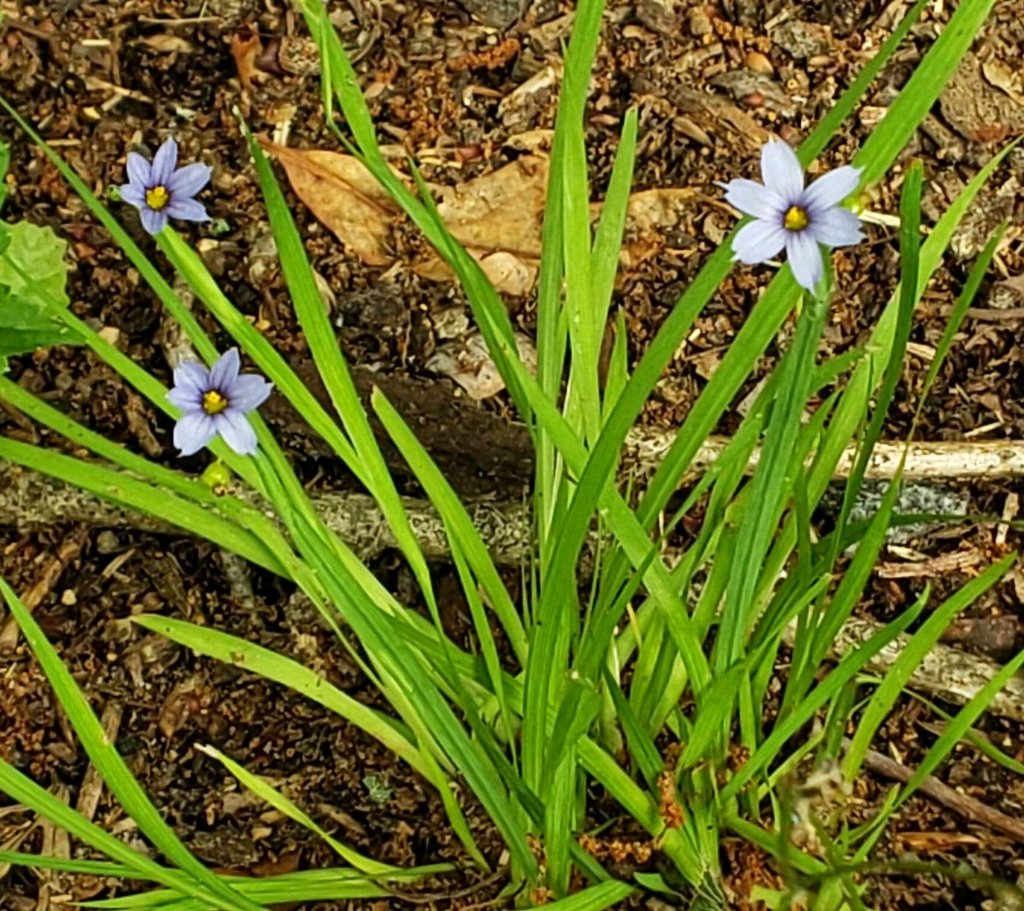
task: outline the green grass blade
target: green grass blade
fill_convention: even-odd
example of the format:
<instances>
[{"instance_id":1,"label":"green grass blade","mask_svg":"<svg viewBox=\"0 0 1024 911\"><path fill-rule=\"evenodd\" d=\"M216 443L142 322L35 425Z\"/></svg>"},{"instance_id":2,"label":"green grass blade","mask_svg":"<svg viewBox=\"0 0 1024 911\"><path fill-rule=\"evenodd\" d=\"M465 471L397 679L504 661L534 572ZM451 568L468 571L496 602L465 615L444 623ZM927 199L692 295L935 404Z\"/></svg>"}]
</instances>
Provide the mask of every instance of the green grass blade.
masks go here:
<instances>
[{"instance_id":1,"label":"green grass blade","mask_svg":"<svg viewBox=\"0 0 1024 911\"><path fill-rule=\"evenodd\" d=\"M241 668L282 685L310 699L342 717L374 738L420 774L435 787L444 804L452 826L476 860L483 861L470 835L467 823L453 794L450 780L428 753L419 749L410 731L398 722L350 697L310 669L282 655L229 634L168 617L141 615L132 619L138 625L191 649L195 652Z\"/></svg>"},{"instance_id":2,"label":"green grass blade","mask_svg":"<svg viewBox=\"0 0 1024 911\"><path fill-rule=\"evenodd\" d=\"M205 538L242 556L252 562L287 578L288 572L261 540L233 522L197 503L150 485L127 474L48 450L0 437L0 457L58 479L125 508L170 524Z\"/></svg>"},{"instance_id":3,"label":"green grass blade","mask_svg":"<svg viewBox=\"0 0 1024 911\"><path fill-rule=\"evenodd\" d=\"M343 860L362 873L374 878L394 873L398 868L367 858L331 836L310 817L289 799L260 776L252 774L243 766L212 746L198 745L199 750L222 764L242 785L282 814L315 834L331 847Z\"/></svg>"},{"instance_id":4,"label":"green grass blade","mask_svg":"<svg viewBox=\"0 0 1024 911\"><path fill-rule=\"evenodd\" d=\"M972 267L967 280L953 308L926 374L911 427L916 427L919 421L921 412L940 369L947 356L986 274L993 258L1005 234L1009 223L1004 221L989 239Z\"/></svg>"},{"instance_id":5,"label":"green grass blade","mask_svg":"<svg viewBox=\"0 0 1024 911\"><path fill-rule=\"evenodd\" d=\"M204 893L196 887L188 888L188 879L178 871L162 867L150 858L111 835L41 787L4 760L0 758L0 792L54 823L86 844L116 861L115 868L127 871L126 875L139 880L154 882L169 886L179 885L182 894L195 895ZM21 863L20 858L31 858L28 864L45 869L61 869L63 864L75 863L65 859L4 853L2 862Z\"/></svg>"},{"instance_id":6,"label":"green grass blade","mask_svg":"<svg viewBox=\"0 0 1024 911\"><path fill-rule=\"evenodd\" d=\"M976 601L1005 575L1017 558L1013 554L994 564L962 587L933 612L911 638L891 667L862 714L843 762L843 772L845 780L852 781L859 771L876 732L895 704L914 671L959 612Z\"/></svg>"},{"instance_id":7,"label":"green grass blade","mask_svg":"<svg viewBox=\"0 0 1024 911\"><path fill-rule=\"evenodd\" d=\"M725 805L734 798L752 777L758 774L775 758L782 746L806 724L820 708L836 695L880 651L911 624L924 606L923 599L881 629L866 642L843 657L837 666L816 686L803 699L788 715L780 719L771 733L750 758L723 787L719 796L720 805Z\"/></svg>"},{"instance_id":8,"label":"green grass blade","mask_svg":"<svg viewBox=\"0 0 1024 911\"><path fill-rule=\"evenodd\" d=\"M551 179L561 181L561 203L564 276L564 310L571 354L570 372L565 411L574 430L586 439L596 439L600 426L600 399L598 377L599 351L604 325L598 325L599 309L592 297L590 209L590 195L584 127L584 110L601 24L604 0L582 0L577 4L570 42L565 55L563 80L555 129L561 136L562 156L556 164L558 170Z\"/></svg>"},{"instance_id":9,"label":"green grass blade","mask_svg":"<svg viewBox=\"0 0 1024 911\"><path fill-rule=\"evenodd\" d=\"M777 397L772 406L760 457L745 499L736 546L735 565L750 568L763 566L786 501L791 498L795 481L803 480L792 470L804 412L810 394L817 348L827 313L826 302L811 299L799 317L793 343L778 367ZM759 603L756 594L761 574L755 571L733 573L728 584L716 646L716 670L721 674L743 655L746 638L755 619Z\"/></svg>"},{"instance_id":10,"label":"green grass blade","mask_svg":"<svg viewBox=\"0 0 1024 911\"><path fill-rule=\"evenodd\" d=\"M428 877L450 872L452 866L445 864L434 864L404 870L375 882L371 881L357 871L343 868L307 870L261 878L228 875L220 877L241 893L271 908L296 902L311 902L350 899L398 898L403 895L403 885ZM178 898L171 892L160 890L146 893L82 902L80 906L111 911L146 911L153 908L162 911L201 911L202 906L192 900Z\"/></svg>"},{"instance_id":11,"label":"green grass blade","mask_svg":"<svg viewBox=\"0 0 1024 911\"><path fill-rule=\"evenodd\" d=\"M45 869L82 875L108 876L123 880L136 878L138 874L130 867L122 864L100 861L79 860L0 850L0 864L29 867L35 870Z\"/></svg>"},{"instance_id":12,"label":"green grass blade","mask_svg":"<svg viewBox=\"0 0 1024 911\"><path fill-rule=\"evenodd\" d=\"M335 605L345 605L347 618L367 652L394 683L393 701L399 693L408 699L410 709L402 716L422 740L439 743L465 778L501 832L518 871L529 876L536 868L536 860L528 846L523 822L504 786L493 756L488 754L486 746L469 738L442 694L430 683L431 675L422 655L408 647L404 639L395 635L398 624L378 607L391 604L392 598L362 563L342 548L331 554L323 546L323 537L309 536L299 527L295 528L303 555L325 584ZM441 655L441 667L450 661L451 648L446 646Z\"/></svg>"},{"instance_id":13,"label":"green grass blade","mask_svg":"<svg viewBox=\"0 0 1024 911\"><path fill-rule=\"evenodd\" d=\"M169 860L227 908L243 911L260 911L259 907L222 882L190 853L163 819L130 771L114 745L107 741L103 728L80 689L37 623L8 584L0 577L0 590L25 639L46 675L88 755L110 789L140 829Z\"/></svg>"},{"instance_id":14,"label":"green grass blade","mask_svg":"<svg viewBox=\"0 0 1024 911\"><path fill-rule=\"evenodd\" d=\"M623 314L620 309L616 314L612 350L610 355L605 386L605 414L610 413L610 409L625 387L629 377L628 362L628 332Z\"/></svg>"},{"instance_id":15,"label":"green grass blade","mask_svg":"<svg viewBox=\"0 0 1024 911\"><path fill-rule=\"evenodd\" d=\"M938 766L986 709L992 699L1024 665L1024 651L1021 651L1000 669L955 716L928 751L911 778L901 790L894 809L906 801Z\"/></svg>"},{"instance_id":16,"label":"green grass blade","mask_svg":"<svg viewBox=\"0 0 1024 911\"><path fill-rule=\"evenodd\" d=\"M131 618L135 624L190 649L200 655L211 657L280 684L312 700L345 719L371 736L425 777L429 777L429 770L424 764L409 732L391 718L349 696L312 670L283 655L230 634L174 618L144 614Z\"/></svg>"},{"instance_id":17,"label":"green grass blade","mask_svg":"<svg viewBox=\"0 0 1024 911\"><path fill-rule=\"evenodd\" d=\"M962 742L968 744L994 762L1015 775L1024 776L1024 764L1009 755L998 747L987 734L976 729L972 728L965 732ZM923 697L920 693L910 692L911 697L925 706L946 723L952 721L954 716L932 701Z\"/></svg>"},{"instance_id":18,"label":"green grass blade","mask_svg":"<svg viewBox=\"0 0 1024 911\"><path fill-rule=\"evenodd\" d=\"M640 788L614 758L591 741L585 738L578 742L579 759L584 768L612 795L629 814L655 838L661 839L662 850L691 885L697 887L702 884L714 859L701 854L691 842L679 830L668 828L660 815L657 802Z\"/></svg>"},{"instance_id":19,"label":"green grass blade","mask_svg":"<svg viewBox=\"0 0 1024 911\"><path fill-rule=\"evenodd\" d=\"M509 640L517 659L522 663L526 657L527 647L526 634L517 610L480 534L459 497L401 416L380 391L375 389L372 400L373 406L384 427L442 518L450 540L460 548L490 603Z\"/></svg>"},{"instance_id":20,"label":"green grass blade","mask_svg":"<svg viewBox=\"0 0 1024 911\"><path fill-rule=\"evenodd\" d=\"M604 330L612 299L627 215L636 154L638 117L636 109L631 109L626 113L599 221L596 229L591 257L591 297L595 311L594 323L599 332Z\"/></svg>"},{"instance_id":21,"label":"green grass blade","mask_svg":"<svg viewBox=\"0 0 1024 911\"><path fill-rule=\"evenodd\" d=\"M920 248L920 199L924 172L920 163L915 163L908 171L904 180L900 205L901 220L900 227L901 276L896 317L896 327L881 385L877 393L875 407L859 449L857 460L845 486L843 502L837 524L840 533L845 527L851 510L860 493L863 479L871 455L882 433L902 372L902 364L912 329L915 309L918 297Z\"/></svg>"},{"instance_id":22,"label":"green grass blade","mask_svg":"<svg viewBox=\"0 0 1024 911\"><path fill-rule=\"evenodd\" d=\"M74 443L152 483L178 494L210 505L216 499L207 485L190 476L151 461L85 427L5 376L0 376L0 397L31 418L55 431Z\"/></svg>"},{"instance_id":23,"label":"green grass blade","mask_svg":"<svg viewBox=\"0 0 1024 911\"><path fill-rule=\"evenodd\" d=\"M569 890L572 873L570 847L574 840L573 835L578 826L576 815L579 779L576 758L575 743L562 753L550 778L550 786L545 793L544 834L543 842L547 864L547 883L558 897L565 896Z\"/></svg>"},{"instance_id":24,"label":"green grass blade","mask_svg":"<svg viewBox=\"0 0 1024 911\"><path fill-rule=\"evenodd\" d=\"M787 680L780 714L792 710L802 702L840 628L853 611L873 571L890 523L891 514L899 494L899 477L890 483L876 513L872 518L852 560L844 572L836 591L821 609L810 618L805 632L796 639L790 675Z\"/></svg>"},{"instance_id":25,"label":"green grass blade","mask_svg":"<svg viewBox=\"0 0 1024 911\"><path fill-rule=\"evenodd\" d=\"M622 726L629 755L649 787L655 787L659 776L665 768L665 763L648 729L634 711L625 696L619 684L606 669L604 677L607 688L613 701L616 713L616 719Z\"/></svg>"},{"instance_id":26,"label":"green grass blade","mask_svg":"<svg viewBox=\"0 0 1024 911\"><path fill-rule=\"evenodd\" d=\"M376 440L364 407L337 341L300 236L282 191L264 154L244 127L278 250L282 269L299 322L320 376L352 444L350 469L364 477L371 494L375 497L398 545L408 561L425 597L433 600L433 590L429 570L403 504Z\"/></svg>"},{"instance_id":27,"label":"green grass blade","mask_svg":"<svg viewBox=\"0 0 1024 911\"><path fill-rule=\"evenodd\" d=\"M620 905L635 895L638 890L626 883L616 880L607 880L579 891L573 895L534 907L525 911L600 911Z\"/></svg>"}]
</instances>

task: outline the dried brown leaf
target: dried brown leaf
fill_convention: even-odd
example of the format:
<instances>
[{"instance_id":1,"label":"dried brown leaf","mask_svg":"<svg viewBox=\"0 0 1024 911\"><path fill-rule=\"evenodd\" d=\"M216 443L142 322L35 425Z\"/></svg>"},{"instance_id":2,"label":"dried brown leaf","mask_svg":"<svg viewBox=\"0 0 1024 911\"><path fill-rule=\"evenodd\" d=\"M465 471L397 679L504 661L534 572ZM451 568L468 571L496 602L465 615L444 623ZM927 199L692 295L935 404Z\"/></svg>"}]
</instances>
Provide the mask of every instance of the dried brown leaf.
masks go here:
<instances>
[{"instance_id":1,"label":"dried brown leaf","mask_svg":"<svg viewBox=\"0 0 1024 911\"><path fill-rule=\"evenodd\" d=\"M1007 65L995 58L991 58L981 63L981 71L986 81L993 86L1002 91L1019 105L1024 105L1024 83L1021 78L1020 71Z\"/></svg>"},{"instance_id":2,"label":"dried brown leaf","mask_svg":"<svg viewBox=\"0 0 1024 911\"><path fill-rule=\"evenodd\" d=\"M1007 278L998 283L999 286L1005 288L1018 295L1024 298L1024 273Z\"/></svg>"},{"instance_id":3,"label":"dried brown leaf","mask_svg":"<svg viewBox=\"0 0 1024 911\"><path fill-rule=\"evenodd\" d=\"M499 169L454 188L443 190L438 209L450 231L462 244L480 257L500 250L511 253L520 258L540 259L542 224L548 175L548 161L545 157L529 155Z\"/></svg>"},{"instance_id":4,"label":"dried brown leaf","mask_svg":"<svg viewBox=\"0 0 1024 911\"><path fill-rule=\"evenodd\" d=\"M259 36L256 32L247 29L232 36L230 47L230 52L235 62L239 80L244 90L248 92L252 90L253 83L263 75L258 70L256 61L262 50L262 46Z\"/></svg>"},{"instance_id":5,"label":"dried brown leaf","mask_svg":"<svg viewBox=\"0 0 1024 911\"><path fill-rule=\"evenodd\" d=\"M537 274L540 255L543 216L548 174L548 159L538 155L527 155L510 164L459 186L442 190L438 210L452 234L476 259L499 292L519 296L527 294L533 286ZM438 259L433 257L415 267L421 276L437 280L451 280L451 271Z\"/></svg>"},{"instance_id":6,"label":"dried brown leaf","mask_svg":"<svg viewBox=\"0 0 1024 911\"><path fill-rule=\"evenodd\" d=\"M390 198L364 166L355 157L327 151L299 150L264 142L264 146L283 166L294 191L316 217L340 240L347 250L368 265L385 266L393 260L388 250L387 240L397 209Z\"/></svg>"},{"instance_id":7,"label":"dried brown leaf","mask_svg":"<svg viewBox=\"0 0 1024 911\"><path fill-rule=\"evenodd\" d=\"M455 187L435 189L439 196L438 211L452 235L479 263L498 292L515 296L527 295L535 283L539 267L549 165L546 155L528 154L507 165ZM326 151L291 149L265 142L265 146L281 163L294 190L315 216L367 265L386 266L393 262L387 239L399 210L370 174L354 157ZM662 248L665 234L679 225L701 195L690 189L669 188L638 192L631 197L627 215L627 242L621 255L627 269ZM437 281L451 281L453 273L439 257L432 255L412 267L419 276ZM591 206L594 219L600 214L600 202Z\"/></svg>"}]
</instances>

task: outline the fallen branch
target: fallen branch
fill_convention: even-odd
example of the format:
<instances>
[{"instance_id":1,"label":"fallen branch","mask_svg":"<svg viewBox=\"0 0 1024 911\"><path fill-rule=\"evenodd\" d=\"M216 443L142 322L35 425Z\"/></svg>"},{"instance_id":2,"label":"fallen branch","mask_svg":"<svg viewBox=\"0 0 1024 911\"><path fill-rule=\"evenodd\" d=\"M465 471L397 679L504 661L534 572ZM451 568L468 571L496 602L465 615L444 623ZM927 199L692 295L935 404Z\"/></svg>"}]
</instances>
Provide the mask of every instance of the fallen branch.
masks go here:
<instances>
[{"instance_id":1,"label":"fallen branch","mask_svg":"<svg viewBox=\"0 0 1024 911\"><path fill-rule=\"evenodd\" d=\"M923 692L952 704L963 705L970 701L1001 669L997 662L939 643L934 645L915 669L908 685L909 689ZM861 618L849 618L840 629L830 648L829 657L838 660L871 639L881 628L880 624ZM988 712L1018 721L1024 721L1024 677L1018 674L1011 678L1005 687L991 699L987 707ZM880 675L886 673L910 642L910 636L901 633L869 660L866 668ZM782 639L791 646L795 630L792 626L786 629Z\"/></svg>"},{"instance_id":2,"label":"fallen branch","mask_svg":"<svg viewBox=\"0 0 1024 911\"><path fill-rule=\"evenodd\" d=\"M921 783L919 790L969 821L981 824L1010 836L1020 842L1024 842L1024 823L969 796L961 793L930 774ZM864 766L875 773L905 784L914 776L914 770L891 758L870 749L865 757Z\"/></svg>"},{"instance_id":3,"label":"fallen branch","mask_svg":"<svg viewBox=\"0 0 1024 911\"><path fill-rule=\"evenodd\" d=\"M123 509L41 474L0 462L0 524L24 528L80 523L110 527L125 527L181 535L181 529ZM1008 472L1024 475L1024 444L943 444L916 444L908 460L908 473L915 477L950 478L1001 476ZM955 704L966 704L1000 669L996 663L938 643L911 677L910 687ZM362 559L370 558L395 545L382 515L368 496L348 493L315 493L313 501L326 522ZM497 563L520 566L528 558L531 526L528 508L522 504L478 502L470 505L471 516ZM447 540L439 517L425 501L405 500L406 507L425 556L436 560L448 556ZM987 711L1024 722L1024 678L1017 676L991 702ZM872 637L879 627L869 621L853 618L844 625L832 646L832 657L839 658ZM870 473L879 478L892 471L903 447L888 445L877 448ZM885 673L909 640L903 635L892 642L876 656L868 666L877 673ZM644 452L652 454L671 445L649 434ZM701 450L704 463L712 459L711 450L723 444L715 442Z\"/></svg>"},{"instance_id":4,"label":"fallen branch","mask_svg":"<svg viewBox=\"0 0 1024 911\"><path fill-rule=\"evenodd\" d=\"M983 478L1024 477L1024 441L966 441L911 443L908 448L902 443L877 443L864 473L867 478L881 480L893 478L906 447L907 454L903 477L908 480L953 480L960 481ZM639 466L658 464L675 437L662 433L644 431L631 434L627 441L624 460L633 455ZM713 462L729 442L728 438L712 437L702 446L694 460L695 468L704 468ZM856 451L849 447L841 456L834 475L837 480L848 477L856 459ZM748 466L748 472L757 464L761 450L756 450Z\"/></svg>"},{"instance_id":5,"label":"fallen branch","mask_svg":"<svg viewBox=\"0 0 1024 911\"><path fill-rule=\"evenodd\" d=\"M161 520L126 509L40 473L23 469L0 460L0 525L26 529L66 524L83 524L111 528L129 528L165 534L182 535L183 530ZM382 514L368 495L327 492L313 495L313 501L328 527L344 540L361 559L371 559L395 544ZM520 565L527 559L531 528L529 514L524 504L496 503L481 501L469 505L470 516L499 563ZM441 559L450 555L447 540L440 517L426 501L406 498L404 502L414 531L427 559ZM255 505L260 503L257 496L240 493L241 498Z\"/></svg>"},{"instance_id":6,"label":"fallen branch","mask_svg":"<svg viewBox=\"0 0 1024 911\"><path fill-rule=\"evenodd\" d=\"M42 475L0 462L0 524L24 529L56 524L82 523L108 527L130 527L167 533L175 530L158 520L130 513L82 491ZM956 480L1024 476L1024 442L973 442L913 443L908 452L904 475L906 479ZM346 493L314 494L314 499L327 524L363 558L371 558L394 544L381 514L369 496ZM520 564L528 553L530 520L523 504L475 501L469 510L496 560L504 564ZM622 460L636 476L650 474L674 442L673 434L643 430L629 435ZM427 502L409 499L405 503L427 558L444 558L448 553L447 541L439 518ZM866 476L875 479L892 478L904 451L903 444L878 444L868 465ZM723 451L729 439L715 437L704 443L691 464L694 471L708 467ZM835 476L838 480L849 475L855 454L849 449L840 460ZM760 453L755 452L748 469L755 467Z\"/></svg>"}]
</instances>

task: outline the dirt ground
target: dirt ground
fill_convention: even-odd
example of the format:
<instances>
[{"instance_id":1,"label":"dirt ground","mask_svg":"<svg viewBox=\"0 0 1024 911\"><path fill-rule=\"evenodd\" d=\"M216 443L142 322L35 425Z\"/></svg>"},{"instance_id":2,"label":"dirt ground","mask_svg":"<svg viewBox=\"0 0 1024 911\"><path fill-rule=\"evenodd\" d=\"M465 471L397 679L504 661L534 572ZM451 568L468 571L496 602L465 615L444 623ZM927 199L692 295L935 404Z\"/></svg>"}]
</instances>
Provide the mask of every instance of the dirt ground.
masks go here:
<instances>
[{"instance_id":1,"label":"dirt ground","mask_svg":"<svg viewBox=\"0 0 1024 911\"><path fill-rule=\"evenodd\" d=\"M0 528L0 574L35 602L35 614L90 697L135 774L192 851L213 866L258 876L331 864L334 857L315 838L250 797L195 746L209 743L280 784L293 799L361 851L395 864L466 861L431 790L366 736L299 697L145 634L127 621L136 612L159 612L209 624L303 659L358 698L380 704L371 687L280 581L260 572L242 573L213 546L192 539L68 524L37 529ZM123 181L125 153L177 136L183 158L213 165L213 186L202 195L214 220L189 232L222 286L296 368L308 374L308 356L266 241L270 235L234 110L241 109L255 130L295 149L337 149L321 113L315 49L284 0L50 0L0 3L0 90L101 193ZM598 197L606 183L622 115L632 105L641 114L636 190L688 190L654 228L637 229L616 298L629 326L631 354L641 353L678 295L733 222L714 181L757 174L757 149L770 133L794 143L807 134L911 5L906 0L610 1L587 120L591 170ZM357 60L383 143L415 156L432 184L455 188L543 150L554 115L553 74L571 6L558 0L329 0L330 12ZM380 264L356 258L296 199L295 210L317 270L329 289L345 355L437 431L426 441L465 494L517 500L529 478L529 453L501 395L475 403L439 368L436 353L468 345L471 333L462 299L450 283L417 274L428 251L412 231L397 231ZM906 433L927 366L971 261L1001 219L1012 223L994 269L925 409L919 438L936 440L1024 438L1024 354L1018 342L1024 313L1024 152L1010 154L972 211L926 296L888 436ZM13 147L5 216L51 226L70 242L72 309L95 326L115 330L120 349L165 379L172 334L154 297L42 156L4 118L0 130ZM954 81L901 158L926 164L926 218L935 218L986 160L1024 129L1024 23L1018 0L1002 0ZM0 754L121 838L140 843L131 823L96 782L39 669L18 643L0 654ZM177 465L167 422L83 350L60 348L12 360L13 377L93 428L155 459ZM917 595L930 575L948 589L1018 542L1014 533L966 523L889 550L871 589L863 611L884 620ZM910 800L881 845L882 856L961 864L1014 881L1024 874L1024 845L925 796ZM671 429L684 416L768 279L767 269L737 268L708 307L644 412L646 425ZM868 226L869 242L835 256L839 292L825 340L831 352L860 344L890 295L898 270L896 236L884 223ZM937 0L820 163L823 168L844 163L877 123L954 4ZM963 645L1002 659L1022 644L1024 580L1019 571L976 606L956 632ZM40 911L61 902L119 894L111 881L0 869L0 909ZM960 748L936 777L1011 817L1023 812L1024 783L970 748ZM872 882L868 897L875 908L981 908L983 894L941 878L889 877ZM273 399L265 410L311 488L346 488L351 482L285 404ZM935 716L908 699L880 733L875 748L912 768L936 736ZM0 847L78 855L81 847L0 797ZM475 908L495 897L501 881L466 872L429 885L417 904ZM1016 517L1018 484L949 485L970 512ZM737 893L777 881L763 860L731 842L725 846L727 873ZM12 437L62 449L67 445L0 404L0 430ZM868 774L855 785L850 823L868 817L892 781ZM1005 751L1024 761L1021 725L986 717L979 727ZM483 815L467 798L467 814L489 859L498 862L502 848ZM900 166L872 194L872 211L895 214ZM414 589L399 561L387 554L374 567L401 594ZM509 311L528 338L533 318L530 295L508 296ZM438 586L454 617L460 614L457 581L439 565ZM152 250L132 211L118 210L139 243Z\"/></svg>"}]
</instances>

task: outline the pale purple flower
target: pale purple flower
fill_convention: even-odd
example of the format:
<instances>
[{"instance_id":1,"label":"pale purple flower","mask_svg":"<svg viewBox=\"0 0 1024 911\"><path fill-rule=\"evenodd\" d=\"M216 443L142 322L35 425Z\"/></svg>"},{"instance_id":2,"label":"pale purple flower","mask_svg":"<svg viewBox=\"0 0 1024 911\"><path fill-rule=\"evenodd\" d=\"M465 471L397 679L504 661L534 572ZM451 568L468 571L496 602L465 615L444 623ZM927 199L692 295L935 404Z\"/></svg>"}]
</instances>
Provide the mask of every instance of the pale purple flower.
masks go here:
<instances>
[{"instance_id":1,"label":"pale purple flower","mask_svg":"<svg viewBox=\"0 0 1024 911\"><path fill-rule=\"evenodd\" d=\"M747 264L761 263L773 258L785 247L796 282L812 293L823 275L822 245L829 248L854 244L862 240L859 218L840 204L858 188L861 168L845 166L827 173L805 188L803 171L795 153L785 142L771 141L763 147L761 155L762 184L747 179L734 179L725 185L727 202L756 219L740 229L733 241L735 258Z\"/></svg>"},{"instance_id":2,"label":"pale purple flower","mask_svg":"<svg viewBox=\"0 0 1024 911\"><path fill-rule=\"evenodd\" d=\"M270 394L273 385L255 374L240 375L240 358L237 349L232 348L223 354L210 369L196 361L185 361L174 370L174 385L166 398L183 413L174 427L174 444L183 456L190 456L206 446L219 434L232 450L241 455L251 455L257 449L257 436L246 415L261 405Z\"/></svg>"},{"instance_id":3,"label":"pale purple flower","mask_svg":"<svg viewBox=\"0 0 1024 911\"><path fill-rule=\"evenodd\" d=\"M210 220L205 207L194 198L210 180L211 168L205 164L195 163L177 169L178 145L170 136L158 149L151 163L142 155L136 152L129 152L127 158L128 183L120 187L121 198L138 209L144 229L151 235L157 235L166 225L169 218L200 222Z\"/></svg>"}]
</instances>

